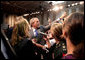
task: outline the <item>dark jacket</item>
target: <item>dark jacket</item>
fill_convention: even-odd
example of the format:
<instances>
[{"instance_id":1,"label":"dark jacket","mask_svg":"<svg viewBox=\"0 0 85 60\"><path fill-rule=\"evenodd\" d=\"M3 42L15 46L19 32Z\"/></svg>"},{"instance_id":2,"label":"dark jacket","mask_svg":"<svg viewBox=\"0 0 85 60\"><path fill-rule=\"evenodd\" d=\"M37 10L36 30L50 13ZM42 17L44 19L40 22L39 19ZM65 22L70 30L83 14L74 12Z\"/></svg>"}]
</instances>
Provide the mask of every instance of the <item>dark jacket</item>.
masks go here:
<instances>
[{"instance_id":1,"label":"dark jacket","mask_svg":"<svg viewBox=\"0 0 85 60\"><path fill-rule=\"evenodd\" d=\"M16 54L17 52L18 58L22 58L33 59L35 58L34 50L33 46L34 48L34 46L31 41L32 40L27 39L29 38L24 38L24 39L18 42L19 43L14 46L14 47Z\"/></svg>"},{"instance_id":2,"label":"dark jacket","mask_svg":"<svg viewBox=\"0 0 85 60\"><path fill-rule=\"evenodd\" d=\"M62 55L67 53L66 42L64 41L60 41L59 44L55 44L55 47L53 51L54 55L54 58L56 59L60 59L64 56Z\"/></svg>"},{"instance_id":3,"label":"dark jacket","mask_svg":"<svg viewBox=\"0 0 85 60\"><path fill-rule=\"evenodd\" d=\"M43 39L43 35L40 33L39 34L39 30L41 32L44 32L44 29L41 25L39 29L37 29L38 34L39 35L35 36L34 35L33 29L30 30L30 39L36 38L37 39L37 43L42 44L40 45L44 45L46 43Z\"/></svg>"}]
</instances>

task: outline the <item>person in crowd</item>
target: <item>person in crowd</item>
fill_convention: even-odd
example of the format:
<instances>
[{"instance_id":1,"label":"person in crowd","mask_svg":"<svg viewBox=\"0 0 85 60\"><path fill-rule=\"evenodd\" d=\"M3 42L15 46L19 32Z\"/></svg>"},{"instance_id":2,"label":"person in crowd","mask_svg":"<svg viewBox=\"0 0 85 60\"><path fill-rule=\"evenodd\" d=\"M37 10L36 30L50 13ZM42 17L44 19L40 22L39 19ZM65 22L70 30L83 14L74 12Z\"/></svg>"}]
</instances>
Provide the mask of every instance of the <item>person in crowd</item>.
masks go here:
<instances>
[{"instance_id":1,"label":"person in crowd","mask_svg":"<svg viewBox=\"0 0 85 60\"><path fill-rule=\"evenodd\" d=\"M12 45L15 51L18 56L18 58L24 58L31 59L35 59L34 48L33 49L34 46L29 38L30 37L29 32L29 24L27 20L23 18L19 18L20 21L16 24L13 30L11 41L11 45Z\"/></svg>"},{"instance_id":2,"label":"person in crowd","mask_svg":"<svg viewBox=\"0 0 85 60\"><path fill-rule=\"evenodd\" d=\"M58 23L55 23L51 25L50 32L47 37L46 39L45 37L46 43L44 46L45 47L50 51L45 55L46 57L45 58L49 59L49 56L51 58L52 56L52 59L61 59L67 52L66 46L66 42L62 37L62 24Z\"/></svg>"},{"instance_id":3,"label":"person in crowd","mask_svg":"<svg viewBox=\"0 0 85 60\"><path fill-rule=\"evenodd\" d=\"M35 30L37 30L38 28L42 28L40 29L42 33L42 29L43 31L48 29L48 26L49 26L49 29L50 29L50 27L52 24L49 20L50 24L48 26L46 26L46 28L44 28L42 26L40 26L40 22L39 22L39 19L35 17L35 18L33 18L30 20L30 24L32 28L32 30L31 30L30 34L31 34L31 37L38 36L38 41L40 41L40 43L38 44L38 43L33 42L37 46L43 48L44 47L44 48L49 48L50 47L50 44L48 43L49 41L47 41L46 39L43 40L42 38L40 38L42 35L38 35L39 32L35 32ZM53 43L55 40L53 39ZM65 14L62 17L63 18ZM50 40L50 43L52 40ZM47 28L47 29L46 29ZM34 33L33 32L34 32ZM36 40L35 41L36 41ZM52 45L53 45L53 44Z\"/></svg>"},{"instance_id":4,"label":"person in crowd","mask_svg":"<svg viewBox=\"0 0 85 60\"><path fill-rule=\"evenodd\" d=\"M51 25L52 22L50 18L48 20L49 25Z\"/></svg>"},{"instance_id":5,"label":"person in crowd","mask_svg":"<svg viewBox=\"0 0 85 60\"><path fill-rule=\"evenodd\" d=\"M31 31L30 31L32 36L37 36L38 35L38 31L36 30L40 27L40 23L38 18L32 18L30 21L31 29L32 27Z\"/></svg>"},{"instance_id":6,"label":"person in crowd","mask_svg":"<svg viewBox=\"0 0 85 60\"><path fill-rule=\"evenodd\" d=\"M35 31L38 30L40 29L41 32L45 32L50 29L50 26L44 26L40 25L40 22L38 18L37 17L33 17L35 18L30 19L30 23L31 27L32 28L30 32L31 34L31 36L37 36L39 32L40 31Z\"/></svg>"},{"instance_id":7,"label":"person in crowd","mask_svg":"<svg viewBox=\"0 0 85 60\"><path fill-rule=\"evenodd\" d=\"M13 27L15 26L13 25L14 22L12 24L9 24L9 21L11 21L11 19L16 21L16 17L18 17L16 15L8 15L6 14L6 17L4 18L4 22L3 23L6 25L7 24L7 28L5 33L7 37L10 40L11 39L12 31L13 31ZM10 18L12 18L10 19ZM5 27L6 27L6 26Z\"/></svg>"},{"instance_id":8,"label":"person in crowd","mask_svg":"<svg viewBox=\"0 0 85 60\"><path fill-rule=\"evenodd\" d=\"M7 31L6 34L10 41L12 35L13 29L17 23L22 19L19 19L24 17L20 16L13 16L16 18L11 18L15 21L13 23L15 24L12 26L8 25Z\"/></svg>"},{"instance_id":9,"label":"person in crowd","mask_svg":"<svg viewBox=\"0 0 85 60\"><path fill-rule=\"evenodd\" d=\"M83 28L84 30L84 14L79 12L75 12L71 14L70 14L65 21L63 26L63 30L61 31L63 31L63 35L61 35L65 38L67 46L67 54L61 59L84 59L84 33L83 35L84 31Z\"/></svg>"},{"instance_id":10,"label":"person in crowd","mask_svg":"<svg viewBox=\"0 0 85 60\"><path fill-rule=\"evenodd\" d=\"M51 25L50 31L52 36L55 40L57 42L54 42L54 44L51 48L54 46L54 48L52 52L52 55L53 59L58 59L62 58L62 56L66 54L67 49L66 48L66 44L65 40L61 37L62 35L62 24L58 23L55 23Z\"/></svg>"},{"instance_id":11,"label":"person in crowd","mask_svg":"<svg viewBox=\"0 0 85 60\"><path fill-rule=\"evenodd\" d=\"M47 26L46 28L40 25L40 22L38 18L36 17L35 17L30 20L31 30L30 29L31 39L37 39L36 40L36 44L34 41L33 44L34 44L38 47L35 48L35 54L41 58L41 53L43 53L43 50L42 49L44 44L46 43L44 39L43 40L43 35L39 32L44 32L47 28L48 30ZM32 40L32 41L33 41L34 40Z\"/></svg>"}]
</instances>

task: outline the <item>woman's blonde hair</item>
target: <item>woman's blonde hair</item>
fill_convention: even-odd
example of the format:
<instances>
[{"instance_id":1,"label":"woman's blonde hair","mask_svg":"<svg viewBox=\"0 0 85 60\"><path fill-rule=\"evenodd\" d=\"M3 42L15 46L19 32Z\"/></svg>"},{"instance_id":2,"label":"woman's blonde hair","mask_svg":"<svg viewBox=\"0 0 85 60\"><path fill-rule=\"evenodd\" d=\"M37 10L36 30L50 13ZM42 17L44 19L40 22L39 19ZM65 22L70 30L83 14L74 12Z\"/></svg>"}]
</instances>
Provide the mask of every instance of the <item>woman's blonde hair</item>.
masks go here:
<instances>
[{"instance_id":1,"label":"woman's blonde hair","mask_svg":"<svg viewBox=\"0 0 85 60\"><path fill-rule=\"evenodd\" d=\"M61 40L62 30L62 24L58 23L55 23L51 25L51 29L50 29L54 38L58 38L56 39Z\"/></svg>"},{"instance_id":2,"label":"woman's blonde hair","mask_svg":"<svg viewBox=\"0 0 85 60\"><path fill-rule=\"evenodd\" d=\"M11 41L11 42L13 46L19 42L17 41L21 41L24 37L29 37L29 31L28 33L29 29L29 24L27 20L22 17L21 17L17 20L21 20L19 21L18 22L15 26L13 30Z\"/></svg>"}]
</instances>

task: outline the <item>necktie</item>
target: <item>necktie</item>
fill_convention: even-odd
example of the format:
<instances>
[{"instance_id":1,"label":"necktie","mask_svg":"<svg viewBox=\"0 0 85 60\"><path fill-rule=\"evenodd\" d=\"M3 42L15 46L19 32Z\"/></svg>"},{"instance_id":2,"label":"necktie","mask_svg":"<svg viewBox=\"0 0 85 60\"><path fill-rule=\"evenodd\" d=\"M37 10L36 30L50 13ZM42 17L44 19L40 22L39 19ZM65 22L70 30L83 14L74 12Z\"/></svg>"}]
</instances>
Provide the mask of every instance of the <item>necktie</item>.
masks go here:
<instances>
[{"instance_id":1,"label":"necktie","mask_svg":"<svg viewBox=\"0 0 85 60\"><path fill-rule=\"evenodd\" d=\"M38 35L38 34L37 30L35 30L36 34L37 37Z\"/></svg>"}]
</instances>

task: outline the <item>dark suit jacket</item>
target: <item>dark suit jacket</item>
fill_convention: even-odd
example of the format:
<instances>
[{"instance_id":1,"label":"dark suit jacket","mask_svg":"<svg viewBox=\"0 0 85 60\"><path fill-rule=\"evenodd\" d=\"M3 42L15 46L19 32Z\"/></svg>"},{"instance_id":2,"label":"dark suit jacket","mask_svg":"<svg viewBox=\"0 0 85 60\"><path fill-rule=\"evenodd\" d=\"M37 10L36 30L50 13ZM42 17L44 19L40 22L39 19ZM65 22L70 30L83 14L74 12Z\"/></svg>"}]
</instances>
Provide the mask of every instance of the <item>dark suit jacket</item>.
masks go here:
<instances>
[{"instance_id":1,"label":"dark suit jacket","mask_svg":"<svg viewBox=\"0 0 85 60\"><path fill-rule=\"evenodd\" d=\"M46 44L45 43L45 41L43 39L43 35L40 33L39 32L39 31L42 32L46 31L44 30L46 29L42 26L41 25L39 29L37 29L38 33L37 37L36 35L35 37L34 34L33 29L30 30L30 34L31 38L30 36L31 40L32 38L36 38L37 39L37 43L41 44L42 45Z\"/></svg>"},{"instance_id":2,"label":"dark suit jacket","mask_svg":"<svg viewBox=\"0 0 85 60\"><path fill-rule=\"evenodd\" d=\"M45 33L46 31L50 29L50 25L44 26L41 25L39 29L40 29L40 31Z\"/></svg>"},{"instance_id":3,"label":"dark suit jacket","mask_svg":"<svg viewBox=\"0 0 85 60\"><path fill-rule=\"evenodd\" d=\"M39 30L40 32L44 32L44 33L48 30L50 29L50 25L46 26L42 26L42 25L37 29L39 34ZM34 38L35 37L33 31L33 29L31 29L30 32L31 38Z\"/></svg>"}]
</instances>

